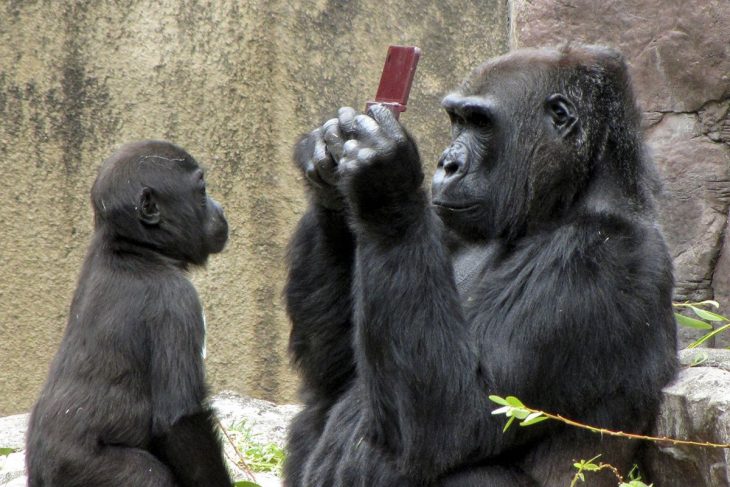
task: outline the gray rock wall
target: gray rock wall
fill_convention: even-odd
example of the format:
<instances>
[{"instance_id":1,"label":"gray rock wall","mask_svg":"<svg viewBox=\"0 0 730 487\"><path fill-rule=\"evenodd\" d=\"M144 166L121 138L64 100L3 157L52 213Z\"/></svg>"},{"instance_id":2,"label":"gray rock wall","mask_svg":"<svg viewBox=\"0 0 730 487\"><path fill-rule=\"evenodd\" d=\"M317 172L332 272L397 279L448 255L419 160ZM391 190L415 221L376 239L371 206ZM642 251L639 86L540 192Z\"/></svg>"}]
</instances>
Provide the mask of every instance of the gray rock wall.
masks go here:
<instances>
[{"instance_id":1,"label":"gray rock wall","mask_svg":"<svg viewBox=\"0 0 730 487\"><path fill-rule=\"evenodd\" d=\"M730 350L695 349L682 351L682 362L685 366L673 384L665 388L663 404L657 422L655 435L659 436L720 444L730 444ZM655 486L720 487L730 487L730 449L651 443L646 444L645 470ZM699 357L701 364L691 367L690 365L697 362Z\"/></svg>"}]
</instances>

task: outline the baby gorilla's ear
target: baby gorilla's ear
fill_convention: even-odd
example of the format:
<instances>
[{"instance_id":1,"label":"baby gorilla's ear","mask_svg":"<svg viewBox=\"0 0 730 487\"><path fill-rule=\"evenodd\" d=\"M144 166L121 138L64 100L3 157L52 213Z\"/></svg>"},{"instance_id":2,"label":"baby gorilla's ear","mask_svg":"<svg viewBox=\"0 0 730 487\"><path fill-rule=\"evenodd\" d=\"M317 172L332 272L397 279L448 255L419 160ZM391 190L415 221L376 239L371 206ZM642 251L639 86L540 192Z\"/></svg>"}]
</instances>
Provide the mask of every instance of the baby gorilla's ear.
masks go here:
<instances>
[{"instance_id":1,"label":"baby gorilla's ear","mask_svg":"<svg viewBox=\"0 0 730 487\"><path fill-rule=\"evenodd\" d=\"M136 208L138 213L139 218L144 225L155 226L160 223L160 214L159 209L155 201L152 189L148 187L144 187L140 194L138 204Z\"/></svg>"}]
</instances>

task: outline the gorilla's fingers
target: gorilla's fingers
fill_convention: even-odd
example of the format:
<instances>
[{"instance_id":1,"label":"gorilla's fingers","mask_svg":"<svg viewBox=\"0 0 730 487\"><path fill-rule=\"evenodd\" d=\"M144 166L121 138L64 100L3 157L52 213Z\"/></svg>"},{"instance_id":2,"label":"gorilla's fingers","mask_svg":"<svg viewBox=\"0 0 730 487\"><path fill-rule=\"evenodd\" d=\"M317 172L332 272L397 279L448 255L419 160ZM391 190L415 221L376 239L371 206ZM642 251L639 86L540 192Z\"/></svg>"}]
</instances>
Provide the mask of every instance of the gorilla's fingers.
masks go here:
<instances>
[{"instance_id":1,"label":"gorilla's fingers","mask_svg":"<svg viewBox=\"0 0 730 487\"><path fill-rule=\"evenodd\" d=\"M344 139L348 139L352 138L354 131L354 122L357 112L353 108L349 107L343 107L338 110L338 118L340 131Z\"/></svg>"},{"instance_id":2,"label":"gorilla's fingers","mask_svg":"<svg viewBox=\"0 0 730 487\"><path fill-rule=\"evenodd\" d=\"M325 159L329 158L329 156L324 141L321 136L321 132L318 128L315 132L316 136L314 144L314 148L312 156L313 161L316 163Z\"/></svg>"},{"instance_id":3,"label":"gorilla's fingers","mask_svg":"<svg viewBox=\"0 0 730 487\"><path fill-rule=\"evenodd\" d=\"M356 133L361 140L373 141L377 143L378 139L382 138L380 128L377 122L372 118L366 115L361 114L356 117L354 121L354 125Z\"/></svg>"},{"instance_id":4,"label":"gorilla's fingers","mask_svg":"<svg viewBox=\"0 0 730 487\"><path fill-rule=\"evenodd\" d=\"M339 126L339 121L336 117L327 121L322 127L324 144L325 142L327 149L337 163L342 156L343 152L342 148L344 141Z\"/></svg>"},{"instance_id":5,"label":"gorilla's fingers","mask_svg":"<svg viewBox=\"0 0 730 487\"><path fill-rule=\"evenodd\" d=\"M358 162L364 163L368 163L372 161L377 157L378 153L372 148L364 147L359 150L357 154L357 158Z\"/></svg>"},{"instance_id":6,"label":"gorilla's fingers","mask_svg":"<svg viewBox=\"0 0 730 487\"><path fill-rule=\"evenodd\" d=\"M405 135L402 127L395 117L392 111L384 106L376 104L370 107L368 112L373 119L378 123L387 136L397 142L401 142L405 140Z\"/></svg>"},{"instance_id":7,"label":"gorilla's fingers","mask_svg":"<svg viewBox=\"0 0 730 487\"><path fill-rule=\"evenodd\" d=\"M294 156L294 160L301 170L307 170L307 165L311 162L314 151L314 147L317 136L317 131L320 129L316 129L308 134L301 136L295 147Z\"/></svg>"},{"instance_id":8,"label":"gorilla's fingers","mask_svg":"<svg viewBox=\"0 0 730 487\"><path fill-rule=\"evenodd\" d=\"M351 139L346 142L343 147L343 158L349 161L357 158L357 153L361 145L357 140Z\"/></svg>"}]
</instances>

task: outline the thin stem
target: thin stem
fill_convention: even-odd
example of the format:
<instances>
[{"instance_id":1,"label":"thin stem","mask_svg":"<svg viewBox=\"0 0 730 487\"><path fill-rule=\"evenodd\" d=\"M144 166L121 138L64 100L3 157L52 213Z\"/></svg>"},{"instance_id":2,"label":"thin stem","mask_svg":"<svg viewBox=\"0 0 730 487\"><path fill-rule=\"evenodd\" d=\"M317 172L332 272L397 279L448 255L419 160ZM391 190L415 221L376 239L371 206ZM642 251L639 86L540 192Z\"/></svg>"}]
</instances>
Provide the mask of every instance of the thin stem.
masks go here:
<instances>
[{"instance_id":1,"label":"thin stem","mask_svg":"<svg viewBox=\"0 0 730 487\"><path fill-rule=\"evenodd\" d=\"M632 439L652 441L657 442L667 442L676 445L683 445L716 448L730 449L730 444L723 444L708 442L702 442L686 440L682 440L666 437L657 437L609 430L588 425L572 420L556 414L551 414L543 411L532 409L528 407L524 407L524 409L534 413L539 413L551 419L563 422L568 425L584 429L604 435L622 437Z\"/></svg>"},{"instance_id":2,"label":"thin stem","mask_svg":"<svg viewBox=\"0 0 730 487\"><path fill-rule=\"evenodd\" d=\"M687 348L692 349L696 348L703 343L711 338L724 331L730 328L730 322L717 329L705 335L699 339L688 346Z\"/></svg>"},{"instance_id":3,"label":"thin stem","mask_svg":"<svg viewBox=\"0 0 730 487\"><path fill-rule=\"evenodd\" d=\"M217 423L220 430L223 434L236 453L239 459L239 462L233 462L250 480L255 482L256 479L251 469L249 468L245 459L238 449L230 436L226 430L221 423L219 419L216 418Z\"/></svg>"}]
</instances>

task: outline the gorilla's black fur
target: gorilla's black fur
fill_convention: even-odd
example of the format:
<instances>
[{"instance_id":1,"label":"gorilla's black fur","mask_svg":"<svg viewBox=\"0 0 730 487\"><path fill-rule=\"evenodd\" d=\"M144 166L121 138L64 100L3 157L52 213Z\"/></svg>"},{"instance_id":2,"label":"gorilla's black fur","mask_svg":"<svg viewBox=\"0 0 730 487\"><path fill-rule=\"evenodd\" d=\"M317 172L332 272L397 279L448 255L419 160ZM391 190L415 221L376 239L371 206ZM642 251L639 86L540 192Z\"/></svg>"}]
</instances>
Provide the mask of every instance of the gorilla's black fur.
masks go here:
<instances>
[{"instance_id":1,"label":"gorilla's black fur","mask_svg":"<svg viewBox=\"0 0 730 487\"><path fill-rule=\"evenodd\" d=\"M496 408L487 395L515 395L528 405L602 427L635 432L645 432L656 412L662 388L676 371L676 338L671 303L673 281L670 257L655 219L653 196L660 184L641 140L640 118L623 58L613 50L589 45L556 49L517 51L482 64L442 103L452 121L452 142L438 161L430 200L422 186L423 174L416 144L384 107L374 107L368 117L343 108L337 117L299 140L294 157L309 182L311 203L291 242L287 303L292 323L290 350L302 377L305 409L292 423L286 472L289 486L557 486L570 484L573 460L601 455L601 460L628 472L638 444L587 433L553 422L502 431L506 418L490 414ZM615 485L616 479L602 471L591 476L592 486Z\"/></svg>"},{"instance_id":2,"label":"gorilla's black fur","mask_svg":"<svg viewBox=\"0 0 730 487\"><path fill-rule=\"evenodd\" d=\"M220 252L227 241L228 227L221 207L206 194L203 171L186 151L167 142L145 141L125 145L104 162L92 190L91 198L95 216L95 228L71 306L68 326L44 387L32 413L27 440L27 463L30 487L155 486L231 486L211 413L207 405L203 358L204 320L198 296L185 271L189 265L204 265L209 254Z\"/></svg>"}]
</instances>

